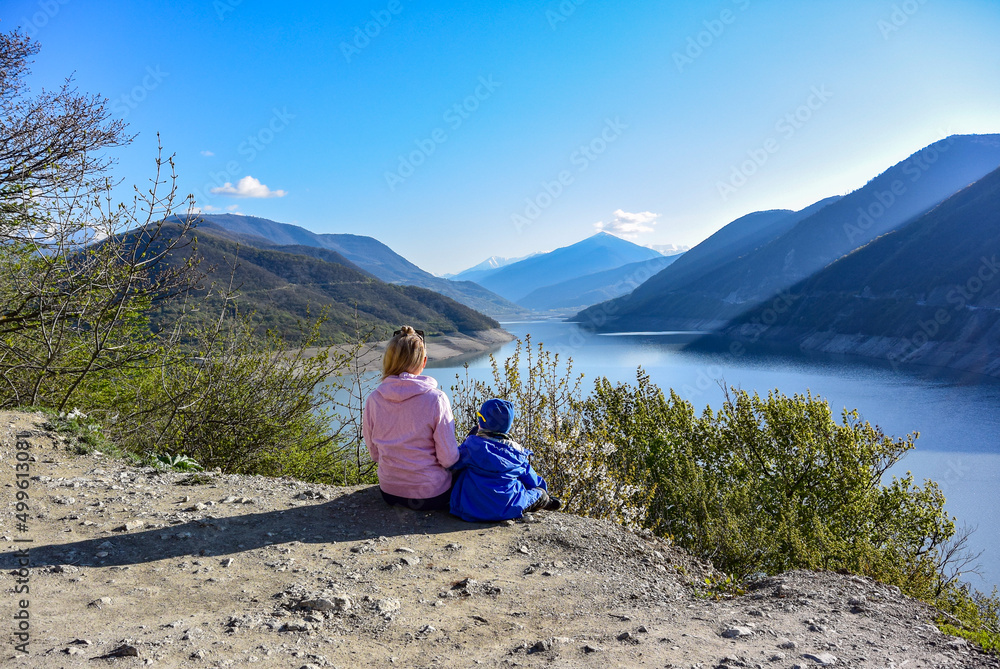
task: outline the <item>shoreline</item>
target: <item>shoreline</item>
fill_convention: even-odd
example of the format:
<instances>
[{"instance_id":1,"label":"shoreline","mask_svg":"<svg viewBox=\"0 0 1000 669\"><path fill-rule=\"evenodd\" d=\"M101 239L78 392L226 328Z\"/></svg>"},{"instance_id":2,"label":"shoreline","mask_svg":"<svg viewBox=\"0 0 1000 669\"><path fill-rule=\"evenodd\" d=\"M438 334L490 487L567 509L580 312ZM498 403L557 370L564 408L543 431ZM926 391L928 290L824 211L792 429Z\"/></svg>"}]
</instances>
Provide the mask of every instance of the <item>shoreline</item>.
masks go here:
<instances>
[{"instance_id":1,"label":"shoreline","mask_svg":"<svg viewBox=\"0 0 1000 669\"><path fill-rule=\"evenodd\" d=\"M425 342L428 359L428 366L434 365L464 356L493 351L516 338L502 327L468 333L459 332L431 335L426 335ZM377 371L381 369L381 360L389 340L384 340L364 346L360 361L362 371ZM332 347L336 351L347 353L354 349L352 344L339 344ZM305 350L305 355L312 358L321 348L310 348Z\"/></svg>"}]
</instances>

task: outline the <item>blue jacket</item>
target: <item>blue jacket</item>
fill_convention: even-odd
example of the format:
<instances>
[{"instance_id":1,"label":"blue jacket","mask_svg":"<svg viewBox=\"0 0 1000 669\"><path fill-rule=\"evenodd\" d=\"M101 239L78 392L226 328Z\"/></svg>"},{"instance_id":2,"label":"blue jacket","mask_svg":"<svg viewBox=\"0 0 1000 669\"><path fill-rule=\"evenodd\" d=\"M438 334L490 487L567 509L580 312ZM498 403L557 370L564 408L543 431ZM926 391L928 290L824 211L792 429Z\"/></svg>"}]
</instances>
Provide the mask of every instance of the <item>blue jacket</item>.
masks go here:
<instances>
[{"instance_id":1,"label":"blue jacket","mask_svg":"<svg viewBox=\"0 0 1000 669\"><path fill-rule=\"evenodd\" d=\"M538 500L542 494L534 488L548 489L545 482L535 471L528 460L532 452L524 449L504 435L482 432L476 435L470 435L459 447L459 461L449 469L456 472L450 503L450 512L467 521L497 521L522 517L525 509Z\"/></svg>"}]
</instances>

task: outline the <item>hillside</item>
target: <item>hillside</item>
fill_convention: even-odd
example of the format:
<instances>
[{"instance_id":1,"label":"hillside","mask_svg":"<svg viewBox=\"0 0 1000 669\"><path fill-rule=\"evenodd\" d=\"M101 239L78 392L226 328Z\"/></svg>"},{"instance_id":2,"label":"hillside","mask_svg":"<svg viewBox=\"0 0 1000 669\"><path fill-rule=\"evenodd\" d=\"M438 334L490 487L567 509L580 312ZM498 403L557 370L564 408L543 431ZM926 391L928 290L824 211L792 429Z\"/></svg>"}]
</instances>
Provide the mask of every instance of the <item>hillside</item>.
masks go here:
<instances>
[{"instance_id":1,"label":"hillside","mask_svg":"<svg viewBox=\"0 0 1000 669\"><path fill-rule=\"evenodd\" d=\"M312 232L301 227L252 216L199 214L204 229L219 228L219 236L226 236L260 247L260 239L267 240L267 246L283 247L290 246L325 249L336 252L359 268L388 283L422 287L437 292L489 316L509 316L523 314L523 309L478 285L467 281L452 281L436 277L413 264L381 242L371 237L351 234L321 234Z\"/></svg>"},{"instance_id":2,"label":"hillside","mask_svg":"<svg viewBox=\"0 0 1000 669\"><path fill-rule=\"evenodd\" d=\"M319 248L316 255L326 256L329 260L273 248L261 249L219 237L208 230L199 228L196 232L198 251L205 265L219 268L214 276L216 283L229 284L228 268L235 257L239 259L234 278L240 296L239 303L242 311L255 310L263 325L294 337L299 321L314 318L326 307L330 319L324 327L324 335L334 339L349 337L354 331L355 304L362 323L376 328L380 337L406 323L431 333L471 332L499 328L497 322L449 298L419 287L394 285L386 283L355 267L350 261L338 262L339 254ZM179 254L172 261L182 262L186 259ZM286 247L295 251L302 247Z\"/></svg>"},{"instance_id":3,"label":"hillside","mask_svg":"<svg viewBox=\"0 0 1000 669\"><path fill-rule=\"evenodd\" d=\"M936 630L931 609L867 578L798 571L754 582L744 596L715 598L704 581L720 577L710 566L648 534L635 534L608 522L549 512L506 523L466 523L442 512L419 513L385 507L375 486L344 488L260 477L208 474L199 479L184 473L132 466L100 454L72 455L73 439L52 432L38 414L0 413L0 460L13 463L16 453L29 452L31 519L0 554L0 567L26 589L2 599L0 612L9 625L0 662L13 669L120 667L244 667L310 669L321 667L697 667L820 666L994 669L1000 661ZM0 486L0 513L9 535L17 526L14 485ZM15 640L10 621L27 611L27 641ZM15 452L15 438L28 447Z\"/></svg>"},{"instance_id":4,"label":"hillside","mask_svg":"<svg viewBox=\"0 0 1000 669\"><path fill-rule=\"evenodd\" d=\"M882 235L896 229L1000 166L1000 135L951 136L925 148L880 174L859 190L818 209L779 236L743 256L733 257L713 270L674 286L656 277L611 305L597 305L577 315L576 320L607 330L656 329L716 329L743 312L818 271L831 262ZM685 257L697 258L697 246ZM678 263L673 271L680 272L683 267Z\"/></svg>"},{"instance_id":5,"label":"hillside","mask_svg":"<svg viewBox=\"0 0 1000 669\"><path fill-rule=\"evenodd\" d=\"M598 272L616 268L626 264L664 257L654 250L640 246L602 231L579 242L547 253L535 255L499 269L480 280L481 285L517 303L532 292L540 288Z\"/></svg>"},{"instance_id":6,"label":"hillside","mask_svg":"<svg viewBox=\"0 0 1000 669\"><path fill-rule=\"evenodd\" d=\"M733 321L725 331L728 335L791 344L804 349L854 353L903 361L949 366L986 374L1000 374L1000 168L901 229L885 235L837 261L789 290L794 299L790 309L768 317L769 327L761 327L764 308L753 309Z\"/></svg>"}]
</instances>

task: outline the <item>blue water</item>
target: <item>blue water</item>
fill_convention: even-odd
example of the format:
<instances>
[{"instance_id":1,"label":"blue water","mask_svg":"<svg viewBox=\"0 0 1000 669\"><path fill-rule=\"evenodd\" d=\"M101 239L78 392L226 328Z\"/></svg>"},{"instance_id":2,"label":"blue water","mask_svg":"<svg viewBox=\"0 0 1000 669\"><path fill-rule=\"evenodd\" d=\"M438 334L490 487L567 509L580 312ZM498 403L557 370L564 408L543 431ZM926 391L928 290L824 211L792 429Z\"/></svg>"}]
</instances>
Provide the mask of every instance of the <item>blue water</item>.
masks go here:
<instances>
[{"instance_id":1,"label":"blue water","mask_svg":"<svg viewBox=\"0 0 1000 669\"><path fill-rule=\"evenodd\" d=\"M982 578L971 574L965 578L975 587L988 590L1000 583L1000 517L997 491L1000 487L1000 381L925 367L894 368L887 363L844 357L745 353L736 357L727 351L692 351L685 348L699 334L674 332L601 335L586 333L573 324L551 321L504 323L505 328L520 339L530 334L532 341L573 360L574 371L585 374L584 390L600 375L615 381L635 382L636 367L641 366L661 388L673 388L698 408L709 405L716 409L722 402L724 385L762 393L775 388L788 395L809 391L827 400L837 414L841 408L858 409L860 416L895 437L919 431L916 447L890 473L899 475L911 470L918 482L928 477L938 482L947 499L946 509L963 523L976 528L969 543L980 555ZM483 354L437 364L431 361L425 373L435 377L447 391L467 362L471 377L489 378L489 355ZM493 353L499 359L505 359L514 348L513 342Z\"/></svg>"}]
</instances>

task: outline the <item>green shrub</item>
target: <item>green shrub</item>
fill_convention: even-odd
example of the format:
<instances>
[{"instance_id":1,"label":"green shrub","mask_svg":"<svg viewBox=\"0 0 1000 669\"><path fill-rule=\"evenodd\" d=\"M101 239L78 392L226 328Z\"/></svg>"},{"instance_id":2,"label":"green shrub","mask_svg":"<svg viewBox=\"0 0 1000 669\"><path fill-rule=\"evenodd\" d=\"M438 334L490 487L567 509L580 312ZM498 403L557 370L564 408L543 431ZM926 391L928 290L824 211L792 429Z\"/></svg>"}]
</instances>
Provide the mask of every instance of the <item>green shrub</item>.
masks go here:
<instances>
[{"instance_id":1,"label":"green shrub","mask_svg":"<svg viewBox=\"0 0 1000 669\"><path fill-rule=\"evenodd\" d=\"M492 382L458 378L453 390L460 434L472 424L475 409L489 396L512 400L519 409L512 436L534 452L536 467L570 511L647 528L713 563L737 580L799 568L833 570L869 576L938 607L951 630L988 648L998 647L998 597L980 594L959 583L954 519L944 511L944 495L932 480L916 485L911 474L887 479L888 472L914 444L916 433L895 439L858 417L857 411L844 411L836 421L827 402L810 394L787 396L774 389L766 397L732 389L717 412L707 406L701 413L671 390L668 397L640 367L635 384L613 384L605 378L596 379L592 394L582 397L579 377L572 376L572 363L531 344L530 339L502 364L492 360Z\"/></svg>"}]
</instances>

